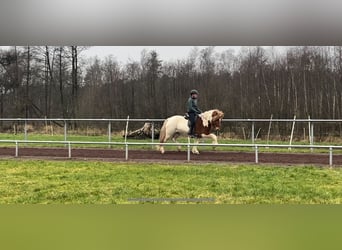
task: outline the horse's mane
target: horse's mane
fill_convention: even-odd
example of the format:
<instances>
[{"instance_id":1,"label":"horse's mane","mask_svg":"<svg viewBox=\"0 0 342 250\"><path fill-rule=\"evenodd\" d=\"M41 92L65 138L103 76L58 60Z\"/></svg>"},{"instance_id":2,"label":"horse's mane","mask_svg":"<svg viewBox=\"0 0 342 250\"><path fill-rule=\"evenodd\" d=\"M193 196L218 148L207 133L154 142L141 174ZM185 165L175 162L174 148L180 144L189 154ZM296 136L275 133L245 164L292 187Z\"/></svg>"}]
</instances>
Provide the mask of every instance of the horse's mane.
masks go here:
<instances>
[{"instance_id":1,"label":"horse's mane","mask_svg":"<svg viewBox=\"0 0 342 250\"><path fill-rule=\"evenodd\" d=\"M215 121L219 119L223 118L224 114L223 112L217 109L213 109L213 110L206 111L200 114L199 116L202 118L203 124L204 127L208 127L209 123L210 122Z\"/></svg>"}]
</instances>

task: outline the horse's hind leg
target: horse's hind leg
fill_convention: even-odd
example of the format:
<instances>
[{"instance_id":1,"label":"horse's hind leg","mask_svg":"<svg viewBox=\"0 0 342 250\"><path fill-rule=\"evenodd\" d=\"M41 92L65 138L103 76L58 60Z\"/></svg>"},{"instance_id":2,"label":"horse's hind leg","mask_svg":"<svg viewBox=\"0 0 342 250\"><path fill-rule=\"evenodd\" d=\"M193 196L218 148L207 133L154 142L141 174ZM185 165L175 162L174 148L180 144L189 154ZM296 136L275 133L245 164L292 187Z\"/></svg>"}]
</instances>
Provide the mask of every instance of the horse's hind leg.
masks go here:
<instances>
[{"instance_id":1,"label":"horse's hind leg","mask_svg":"<svg viewBox=\"0 0 342 250\"><path fill-rule=\"evenodd\" d=\"M160 151L162 155L163 153L164 155L165 151L164 147L162 143L168 142L166 141L170 139L170 135L166 134L165 138L163 139L165 140L160 141L161 144L159 146L159 151Z\"/></svg>"},{"instance_id":2,"label":"horse's hind leg","mask_svg":"<svg viewBox=\"0 0 342 250\"><path fill-rule=\"evenodd\" d=\"M177 138L179 137L179 133L176 133L173 137L172 139L174 143L177 143ZM177 146L177 150L180 151L181 151L181 146Z\"/></svg>"}]
</instances>

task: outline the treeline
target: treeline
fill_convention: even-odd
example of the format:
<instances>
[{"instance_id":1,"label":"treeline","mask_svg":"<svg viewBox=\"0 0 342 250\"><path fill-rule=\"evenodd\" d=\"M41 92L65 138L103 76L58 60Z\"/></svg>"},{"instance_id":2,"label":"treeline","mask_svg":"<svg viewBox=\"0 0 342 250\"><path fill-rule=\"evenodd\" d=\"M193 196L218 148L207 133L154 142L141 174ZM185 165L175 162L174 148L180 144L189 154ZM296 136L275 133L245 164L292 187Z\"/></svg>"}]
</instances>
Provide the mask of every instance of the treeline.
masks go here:
<instances>
[{"instance_id":1,"label":"treeline","mask_svg":"<svg viewBox=\"0 0 342 250\"><path fill-rule=\"evenodd\" d=\"M191 89L196 88L200 91L199 107L204 110L218 108L224 111L226 118L269 118L273 113L273 118L291 118L295 115L299 118L321 118L342 119L342 47L283 47L281 53L274 48L266 49L259 47L244 47L236 54L231 49L217 54L214 47L208 47L204 49L193 48L186 59L164 62L155 51L142 51L140 61L130 61L120 65L112 55L103 59L95 58L87 59L84 54L88 47L72 46L55 47L49 46L21 46L0 51L0 117L43 117L84 118L124 118L128 115L132 118L163 118L175 114L183 114L185 110L185 103Z\"/></svg>"}]
</instances>

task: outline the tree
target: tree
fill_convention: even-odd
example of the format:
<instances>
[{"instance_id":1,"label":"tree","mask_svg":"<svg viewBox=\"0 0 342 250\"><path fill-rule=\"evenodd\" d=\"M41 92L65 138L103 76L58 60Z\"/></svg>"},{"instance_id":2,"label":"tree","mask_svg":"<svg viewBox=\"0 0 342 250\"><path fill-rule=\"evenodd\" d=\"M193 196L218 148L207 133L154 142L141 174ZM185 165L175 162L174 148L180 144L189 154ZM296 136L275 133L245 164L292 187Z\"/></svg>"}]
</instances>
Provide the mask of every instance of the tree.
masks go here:
<instances>
[{"instance_id":1,"label":"tree","mask_svg":"<svg viewBox=\"0 0 342 250\"><path fill-rule=\"evenodd\" d=\"M30 104L29 97L29 87L31 75L31 70L30 65L31 57L30 46L27 46L27 65L26 78L26 82L25 99L25 117L28 118L29 116L29 102Z\"/></svg>"},{"instance_id":2,"label":"tree","mask_svg":"<svg viewBox=\"0 0 342 250\"><path fill-rule=\"evenodd\" d=\"M78 53L77 46L71 46L71 50L72 68L71 72L72 76L72 80L71 103L71 116L72 118L76 118L76 114L78 114L78 91L79 87L78 80ZM74 128L76 128L76 121L74 124Z\"/></svg>"},{"instance_id":3,"label":"tree","mask_svg":"<svg viewBox=\"0 0 342 250\"><path fill-rule=\"evenodd\" d=\"M64 94L64 83L63 85L64 80L64 76L63 72L65 71L65 65L63 64L64 48L65 47L60 46L59 49L58 60L59 58L59 83L60 101L60 105L62 113L63 118L67 118L66 108Z\"/></svg>"},{"instance_id":4,"label":"tree","mask_svg":"<svg viewBox=\"0 0 342 250\"><path fill-rule=\"evenodd\" d=\"M44 56L45 74L45 82L44 86L45 92L44 90L45 96L45 115L46 117L50 117L51 110L51 106L52 96L51 98L52 87L54 84L55 79L54 74L55 55L57 51L57 48L50 48L49 46L45 46Z\"/></svg>"},{"instance_id":5,"label":"tree","mask_svg":"<svg viewBox=\"0 0 342 250\"><path fill-rule=\"evenodd\" d=\"M149 111L150 109L149 115L154 116L160 111L157 104L156 87L157 82L161 74L162 62L163 61L159 60L158 55L156 51L151 51L148 56L145 62L144 68L146 69L146 80L147 94L147 98L149 106Z\"/></svg>"},{"instance_id":6,"label":"tree","mask_svg":"<svg viewBox=\"0 0 342 250\"><path fill-rule=\"evenodd\" d=\"M104 65L104 79L105 85L104 87L103 98L104 96L106 101L105 104L108 108L109 106L109 111L110 117L118 117L121 109L127 112L128 102L124 103L125 101L130 99L128 95L123 91L122 86L121 72L120 67L117 61L112 57L106 57Z\"/></svg>"}]
</instances>

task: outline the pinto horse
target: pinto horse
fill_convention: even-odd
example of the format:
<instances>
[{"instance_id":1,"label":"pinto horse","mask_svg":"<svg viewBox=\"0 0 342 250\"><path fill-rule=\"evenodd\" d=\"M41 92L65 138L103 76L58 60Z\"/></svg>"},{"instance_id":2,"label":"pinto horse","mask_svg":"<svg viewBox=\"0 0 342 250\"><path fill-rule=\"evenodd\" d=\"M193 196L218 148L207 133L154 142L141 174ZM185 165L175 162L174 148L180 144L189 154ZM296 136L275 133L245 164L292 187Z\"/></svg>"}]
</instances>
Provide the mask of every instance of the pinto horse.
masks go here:
<instances>
[{"instance_id":1,"label":"pinto horse","mask_svg":"<svg viewBox=\"0 0 342 250\"><path fill-rule=\"evenodd\" d=\"M200 138L211 138L214 144L218 144L217 140L217 136L211 133L214 130L219 130L224 113L218 109L214 109L202 113L197 117L194 132L199 136L195 139L195 143L198 144ZM188 136L189 128L188 124L188 120L183 117L184 116L177 115L170 117L165 120L162 127L160 131L160 142L159 149L162 154L165 152L163 145L161 145L171 138L174 142L178 142L175 140L180 136ZM192 153L199 154L199 151L195 145L192 149ZM180 150L180 145L177 149Z\"/></svg>"}]
</instances>

